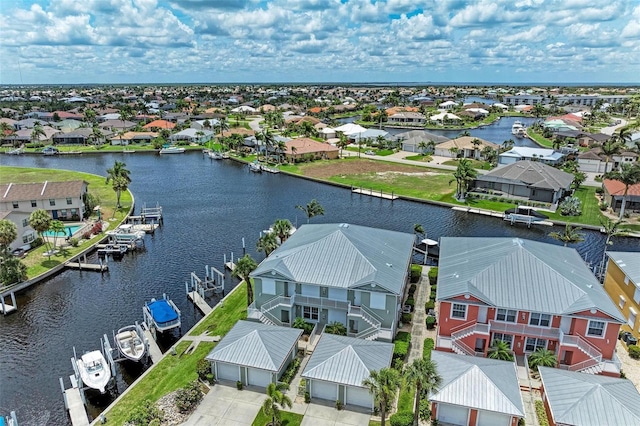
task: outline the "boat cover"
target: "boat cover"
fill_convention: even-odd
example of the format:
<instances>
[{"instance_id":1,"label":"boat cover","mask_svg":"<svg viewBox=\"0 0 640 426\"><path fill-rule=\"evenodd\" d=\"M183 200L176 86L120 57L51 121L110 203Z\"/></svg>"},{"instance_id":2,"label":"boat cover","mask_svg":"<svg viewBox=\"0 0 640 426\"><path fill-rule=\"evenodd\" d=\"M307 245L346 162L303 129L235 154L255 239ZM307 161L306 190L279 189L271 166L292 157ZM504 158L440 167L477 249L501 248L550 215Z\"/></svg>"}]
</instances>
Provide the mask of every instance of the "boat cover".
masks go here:
<instances>
[{"instance_id":1,"label":"boat cover","mask_svg":"<svg viewBox=\"0 0 640 426\"><path fill-rule=\"evenodd\" d=\"M164 323L172 321L178 319L178 315L171 306L168 301L164 299L161 299L156 301L148 303L147 304L152 315L154 320L158 323Z\"/></svg>"}]
</instances>

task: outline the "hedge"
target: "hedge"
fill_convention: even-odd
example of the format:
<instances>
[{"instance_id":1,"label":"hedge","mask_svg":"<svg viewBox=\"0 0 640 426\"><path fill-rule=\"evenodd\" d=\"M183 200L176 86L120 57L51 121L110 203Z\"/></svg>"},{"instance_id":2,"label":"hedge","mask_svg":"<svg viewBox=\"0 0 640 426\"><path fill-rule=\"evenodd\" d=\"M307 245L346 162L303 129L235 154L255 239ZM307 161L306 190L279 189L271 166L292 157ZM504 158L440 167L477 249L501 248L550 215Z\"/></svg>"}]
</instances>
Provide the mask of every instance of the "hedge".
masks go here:
<instances>
[{"instance_id":1,"label":"hedge","mask_svg":"<svg viewBox=\"0 0 640 426\"><path fill-rule=\"evenodd\" d=\"M539 425L542 426L549 426L549 424L546 412L543 401L539 400L535 400L535 407Z\"/></svg>"},{"instance_id":2,"label":"hedge","mask_svg":"<svg viewBox=\"0 0 640 426\"><path fill-rule=\"evenodd\" d=\"M415 265L411 265L410 282L412 283L416 283L419 281L422 271L422 267L421 265L417 265L413 264Z\"/></svg>"},{"instance_id":3,"label":"hedge","mask_svg":"<svg viewBox=\"0 0 640 426\"><path fill-rule=\"evenodd\" d=\"M430 359L431 355L431 352L435 346L435 341L431 338L426 338L424 341L423 354L423 358L426 359Z\"/></svg>"},{"instance_id":4,"label":"hedge","mask_svg":"<svg viewBox=\"0 0 640 426\"><path fill-rule=\"evenodd\" d=\"M640 359L640 346L634 345L629 345L628 348L629 356L633 359Z\"/></svg>"},{"instance_id":5,"label":"hedge","mask_svg":"<svg viewBox=\"0 0 640 426\"><path fill-rule=\"evenodd\" d=\"M437 283L438 267L431 267L428 273L428 276L430 284L433 285Z\"/></svg>"},{"instance_id":6,"label":"hedge","mask_svg":"<svg viewBox=\"0 0 640 426\"><path fill-rule=\"evenodd\" d=\"M405 359L409 351L410 342L398 341L394 342L394 349L393 358Z\"/></svg>"},{"instance_id":7,"label":"hedge","mask_svg":"<svg viewBox=\"0 0 640 426\"><path fill-rule=\"evenodd\" d=\"M409 411L402 411L404 412L399 412L392 415L389 420L391 426L411 426L413 423L413 412Z\"/></svg>"},{"instance_id":8,"label":"hedge","mask_svg":"<svg viewBox=\"0 0 640 426\"><path fill-rule=\"evenodd\" d=\"M411 342L411 334L408 332L403 331L399 331L396 335L395 341L407 342L407 343Z\"/></svg>"}]
</instances>

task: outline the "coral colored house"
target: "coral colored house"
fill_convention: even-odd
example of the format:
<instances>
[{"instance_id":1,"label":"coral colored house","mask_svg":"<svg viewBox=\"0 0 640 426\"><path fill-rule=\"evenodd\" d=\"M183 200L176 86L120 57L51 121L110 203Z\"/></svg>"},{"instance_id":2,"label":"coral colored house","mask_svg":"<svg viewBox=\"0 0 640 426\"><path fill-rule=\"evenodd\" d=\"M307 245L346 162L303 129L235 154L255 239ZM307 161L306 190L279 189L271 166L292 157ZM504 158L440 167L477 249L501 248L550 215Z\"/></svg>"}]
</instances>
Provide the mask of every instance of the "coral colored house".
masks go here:
<instances>
[{"instance_id":1,"label":"coral colored house","mask_svg":"<svg viewBox=\"0 0 640 426\"><path fill-rule=\"evenodd\" d=\"M437 339L436 344L437 349L473 356L485 356L492 342L496 340L506 341L515 355L527 355L540 348L551 350L556 354L560 368L588 373L619 376L620 364L614 352L620 326L625 320L577 252L571 248L515 238L464 238L442 238L437 290L437 300L439 304Z\"/></svg>"}]
</instances>

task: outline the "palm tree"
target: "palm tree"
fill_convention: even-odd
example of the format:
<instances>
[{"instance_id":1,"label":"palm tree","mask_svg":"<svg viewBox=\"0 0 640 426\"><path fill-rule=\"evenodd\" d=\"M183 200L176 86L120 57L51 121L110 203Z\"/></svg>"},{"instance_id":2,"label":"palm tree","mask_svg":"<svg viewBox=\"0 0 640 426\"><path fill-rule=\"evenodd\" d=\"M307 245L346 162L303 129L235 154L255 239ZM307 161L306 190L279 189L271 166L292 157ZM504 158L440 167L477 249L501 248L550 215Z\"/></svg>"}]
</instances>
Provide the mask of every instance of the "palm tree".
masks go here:
<instances>
[{"instance_id":1,"label":"palm tree","mask_svg":"<svg viewBox=\"0 0 640 426\"><path fill-rule=\"evenodd\" d=\"M437 371L436 364L429 359L418 358L414 360L412 364L405 370L405 379L409 385L416 385L416 391L414 405L414 426L419 424L418 420L419 416L421 400L428 398L430 394L436 392L441 385L442 379Z\"/></svg>"},{"instance_id":2,"label":"palm tree","mask_svg":"<svg viewBox=\"0 0 640 426\"><path fill-rule=\"evenodd\" d=\"M38 124L36 124L33 128L31 133L30 138L33 143L36 143L40 141L40 136L46 137L46 134L43 129L42 125Z\"/></svg>"},{"instance_id":3,"label":"palm tree","mask_svg":"<svg viewBox=\"0 0 640 426\"><path fill-rule=\"evenodd\" d=\"M336 144L340 149L340 155L342 158L343 150L343 149L347 147L349 144L348 138L342 133L340 133L339 136L339 140Z\"/></svg>"},{"instance_id":4,"label":"palm tree","mask_svg":"<svg viewBox=\"0 0 640 426\"><path fill-rule=\"evenodd\" d=\"M564 230L560 232L553 232L549 233L550 237L563 242L565 247L569 244L578 243L584 241L584 234L579 231L583 228L577 227L573 227L568 223L567 223Z\"/></svg>"},{"instance_id":5,"label":"palm tree","mask_svg":"<svg viewBox=\"0 0 640 426\"><path fill-rule=\"evenodd\" d=\"M600 147L603 155L605 155L605 167L604 169L605 173L609 172L608 168L608 164L610 160L611 156L621 153L622 147L618 141L616 137L612 137L603 143Z\"/></svg>"},{"instance_id":6,"label":"palm tree","mask_svg":"<svg viewBox=\"0 0 640 426\"><path fill-rule=\"evenodd\" d=\"M460 150L458 147L452 147L448 149L454 159L456 159Z\"/></svg>"},{"instance_id":7,"label":"palm tree","mask_svg":"<svg viewBox=\"0 0 640 426\"><path fill-rule=\"evenodd\" d=\"M478 159L479 157L479 148L482 144L482 143L478 138L474 138L471 142L474 147L474 158Z\"/></svg>"},{"instance_id":8,"label":"palm tree","mask_svg":"<svg viewBox=\"0 0 640 426\"><path fill-rule=\"evenodd\" d=\"M5 138L10 138L15 132L15 131L14 127L5 122L0 122L0 140L1 140Z\"/></svg>"},{"instance_id":9,"label":"palm tree","mask_svg":"<svg viewBox=\"0 0 640 426\"><path fill-rule=\"evenodd\" d=\"M531 112L536 118L540 118L542 116L546 115L547 111L545 107L541 104L540 103L536 103L533 107Z\"/></svg>"},{"instance_id":10,"label":"palm tree","mask_svg":"<svg viewBox=\"0 0 640 426\"><path fill-rule=\"evenodd\" d=\"M121 192L127 190L128 186L131 182L130 175L130 171L126 169L126 164L123 162L115 161L114 167L107 169L106 185L107 184L112 181L112 187L116 193L117 199L116 207L117 209L121 208L120 201Z\"/></svg>"},{"instance_id":11,"label":"palm tree","mask_svg":"<svg viewBox=\"0 0 640 426\"><path fill-rule=\"evenodd\" d=\"M427 143L424 141L420 141L417 146L419 148L422 155L425 155L426 150L427 146Z\"/></svg>"},{"instance_id":12,"label":"palm tree","mask_svg":"<svg viewBox=\"0 0 640 426\"><path fill-rule=\"evenodd\" d=\"M619 219L623 219L627 200L628 191L630 187L640 183L640 164L636 163L632 165L628 163L622 163L620 170L607 173L605 176L610 179L618 181L625 185Z\"/></svg>"},{"instance_id":13,"label":"palm tree","mask_svg":"<svg viewBox=\"0 0 640 426\"><path fill-rule=\"evenodd\" d=\"M59 234L65 234L65 229L64 224L62 221L58 220L52 220L50 224L49 230L53 232L54 234L54 239L53 248L55 251L57 244L58 233Z\"/></svg>"},{"instance_id":14,"label":"palm tree","mask_svg":"<svg viewBox=\"0 0 640 426\"><path fill-rule=\"evenodd\" d=\"M278 243L276 235L274 232L267 232L262 235L258 240L256 244L256 249L260 252L264 251L267 257L278 247Z\"/></svg>"},{"instance_id":15,"label":"palm tree","mask_svg":"<svg viewBox=\"0 0 640 426\"><path fill-rule=\"evenodd\" d=\"M307 217L307 223L309 223L310 219L316 216L324 215L325 211L321 204L315 199L312 199L306 206L296 205L296 208L303 211Z\"/></svg>"},{"instance_id":16,"label":"palm tree","mask_svg":"<svg viewBox=\"0 0 640 426\"><path fill-rule=\"evenodd\" d=\"M297 148L294 146L292 144L290 148L291 152L291 159L292 163L295 163L295 160L297 152Z\"/></svg>"},{"instance_id":17,"label":"palm tree","mask_svg":"<svg viewBox=\"0 0 640 426\"><path fill-rule=\"evenodd\" d=\"M514 361L514 356L512 352L508 343L504 341L500 340L494 340L488 350L488 358L509 361Z\"/></svg>"},{"instance_id":18,"label":"palm tree","mask_svg":"<svg viewBox=\"0 0 640 426\"><path fill-rule=\"evenodd\" d=\"M344 324L341 323L337 321L335 321L326 325L325 330L323 330L327 333L336 335L345 336L347 335L347 330Z\"/></svg>"},{"instance_id":19,"label":"palm tree","mask_svg":"<svg viewBox=\"0 0 640 426\"><path fill-rule=\"evenodd\" d=\"M232 275L242 280L246 283L247 289L247 307L253 303L253 290L250 279L250 275L258 266L256 262L249 254L245 254L242 258L238 259L234 268L232 272Z\"/></svg>"},{"instance_id":20,"label":"palm tree","mask_svg":"<svg viewBox=\"0 0 640 426\"><path fill-rule=\"evenodd\" d=\"M288 238L290 234L293 229L292 223L287 219L277 219L274 223L272 227L273 229L273 233L277 236L282 244Z\"/></svg>"},{"instance_id":21,"label":"palm tree","mask_svg":"<svg viewBox=\"0 0 640 426\"><path fill-rule=\"evenodd\" d=\"M528 357L529 368L537 372L539 366L548 367L555 367L557 363L557 358L554 352L547 349L539 348Z\"/></svg>"},{"instance_id":22,"label":"palm tree","mask_svg":"<svg viewBox=\"0 0 640 426\"><path fill-rule=\"evenodd\" d=\"M626 146L627 143L632 141L632 132L630 127L623 127L619 129L613 135L616 140L622 147Z\"/></svg>"},{"instance_id":23,"label":"palm tree","mask_svg":"<svg viewBox=\"0 0 640 426\"><path fill-rule=\"evenodd\" d=\"M264 128L262 132L257 135L256 138L264 143L265 149L265 158L268 154L268 153L272 147L276 145L276 141L274 136L268 128Z\"/></svg>"},{"instance_id":24,"label":"palm tree","mask_svg":"<svg viewBox=\"0 0 640 426\"><path fill-rule=\"evenodd\" d=\"M29 219L29 226L37 232L39 236L47 246L49 252L50 252L48 242L44 237L44 233L50 228L50 224L52 219L48 212L42 209L37 209L30 214Z\"/></svg>"},{"instance_id":25,"label":"palm tree","mask_svg":"<svg viewBox=\"0 0 640 426\"><path fill-rule=\"evenodd\" d=\"M400 376L396 369L388 368L383 368L378 371L374 370L370 372L370 376L363 381L363 386L367 387L374 396L375 402L378 406L381 417L381 426L385 426L386 414L387 407L395 396L397 389L400 384Z\"/></svg>"},{"instance_id":26,"label":"palm tree","mask_svg":"<svg viewBox=\"0 0 640 426\"><path fill-rule=\"evenodd\" d=\"M12 222L3 218L0 222L0 257L4 253L8 253L11 244L17 237L17 229L16 225Z\"/></svg>"},{"instance_id":27,"label":"palm tree","mask_svg":"<svg viewBox=\"0 0 640 426\"><path fill-rule=\"evenodd\" d=\"M418 223L414 224L414 229L413 227L414 232L417 236L426 234L425 233L425 231L422 225Z\"/></svg>"},{"instance_id":28,"label":"palm tree","mask_svg":"<svg viewBox=\"0 0 640 426\"><path fill-rule=\"evenodd\" d=\"M606 251L608 246L613 244L612 238L620 236L624 236L629 235L624 231L619 229L619 226L625 222L621 218L615 222L607 218L601 217L600 222L602 226L602 232L606 235L605 246L599 270L599 275L602 280L604 277L604 267L606 259Z\"/></svg>"},{"instance_id":29,"label":"palm tree","mask_svg":"<svg viewBox=\"0 0 640 426\"><path fill-rule=\"evenodd\" d=\"M475 169L473 169L471 161L467 159L461 159L456 170L453 175L453 179L448 183L451 184L454 180L457 185L455 197L456 199L461 200L465 199L465 196L469 186L473 180L477 177L477 173Z\"/></svg>"},{"instance_id":30,"label":"palm tree","mask_svg":"<svg viewBox=\"0 0 640 426\"><path fill-rule=\"evenodd\" d=\"M97 125L92 128L92 132L89 138L95 145L98 145L100 141L104 138L104 134L103 133ZM122 133L120 133L120 139L122 142Z\"/></svg>"},{"instance_id":31,"label":"palm tree","mask_svg":"<svg viewBox=\"0 0 640 426\"><path fill-rule=\"evenodd\" d=\"M515 146L515 142L511 139L504 141L502 145L501 146L500 151L505 152L510 150Z\"/></svg>"},{"instance_id":32,"label":"palm tree","mask_svg":"<svg viewBox=\"0 0 640 426\"><path fill-rule=\"evenodd\" d=\"M267 399L264 402L262 406L262 410L265 415L271 417L272 420L271 425L275 426L280 424L281 416L281 409L286 408L292 408L292 400L283 392L289 387L283 383L278 384L270 383L266 388Z\"/></svg>"},{"instance_id":33,"label":"palm tree","mask_svg":"<svg viewBox=\"0 0 640 426\"><path fill-rule=\"evenodd\" d=\"M286 152L287 147L285 142L281 140L280 141L276 141L275 144L276 151L278 155L278 163L279 165L282 161L283 154Z\"/></svg>"}]
</instances>

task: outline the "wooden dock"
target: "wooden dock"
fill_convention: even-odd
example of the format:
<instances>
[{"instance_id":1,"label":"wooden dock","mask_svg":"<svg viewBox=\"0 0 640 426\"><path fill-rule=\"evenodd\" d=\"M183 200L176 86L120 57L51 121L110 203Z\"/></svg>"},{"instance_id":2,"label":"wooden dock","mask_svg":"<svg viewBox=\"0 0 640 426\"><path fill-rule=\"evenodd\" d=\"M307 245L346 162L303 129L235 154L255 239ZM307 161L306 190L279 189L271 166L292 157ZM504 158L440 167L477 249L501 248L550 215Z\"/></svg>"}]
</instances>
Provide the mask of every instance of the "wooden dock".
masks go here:
<instances>
[{"instance_id":1,"label":"wooden dock","mask_svg":"<svg viewBox=\"0 0 640 426\"><path fill-rule=\"evenodd\" d=\"M192 301L200 310L204 315L208 315L212 310L212 309L200 295L197 291L192 291L187 293L188 298L192 300Z\"/></svg>"},{"instance_id":2,"label":"wooden dock","mask_svg":"<svg viewBox=\"0 0 640 426\"><path fill-rule=\"evenodd\" d=\"M228 262L225 262L225 267L231 271L234 271L236 266L237 265L233 262L232 261Z\"/></svg>"},{"instance_id":3,"label":"wooden dock","mask_svg":"<svg viewBox=\"0 0 640 426\"><path fill-rule=\"evenodd\" d=\"M70 379L72 387L68 389L64 389L62 378L60 378L60 384L63 391L65 404L68 411L72 426L87 426L90 424L78 383L75 376L71 374Z\"/></svg>"},{"instance_id":4,"label":"wooden dock","mask_svg":"<svg viewBox=\"0 0 640 426\"><path fill-rule=\"evenodd\" d=\"M151 361L155 364L162 359L163 355L152 333L144 323L142 327L145 337L148 342L148 350Z\"/></svg>"},{"instance_id":5,"label":"wooden dock","mask_svg":"<svg viewBox=\"0 0 640 426\"><path fill-rule=\"evenodd\" d=\"M488 210L476 208L461 206L455 206L450 209L457 211L471 213L500 218L504 218L504 213Z\"/></svg>"},{"instance_id":6,"label":"wooden dock","mask_svg":"<svg viewBox=\"0 0 640 426\"><path fill-rule=\"evenodd\" d=\"M66 262L65 264L68 268L82 270L95 271L100 272L104 272L108 271L108 264L104 263L98 264L87 263L75 262Z\"/></svg>"},{"instance_id":7,"label":"wooden dock","mask_svg":"<svg viewBox=\"0 0 640 426\"><path fill-rule=\"evenodd\" d=\"M372 189L358 188L352 188L352 193L356 193L362 195L366 195L379 198L391 200L395 200L399 198L398 196L392 193L391 194L385 193L381 191L373 191Z\"/></svg>"}]
</instances>

